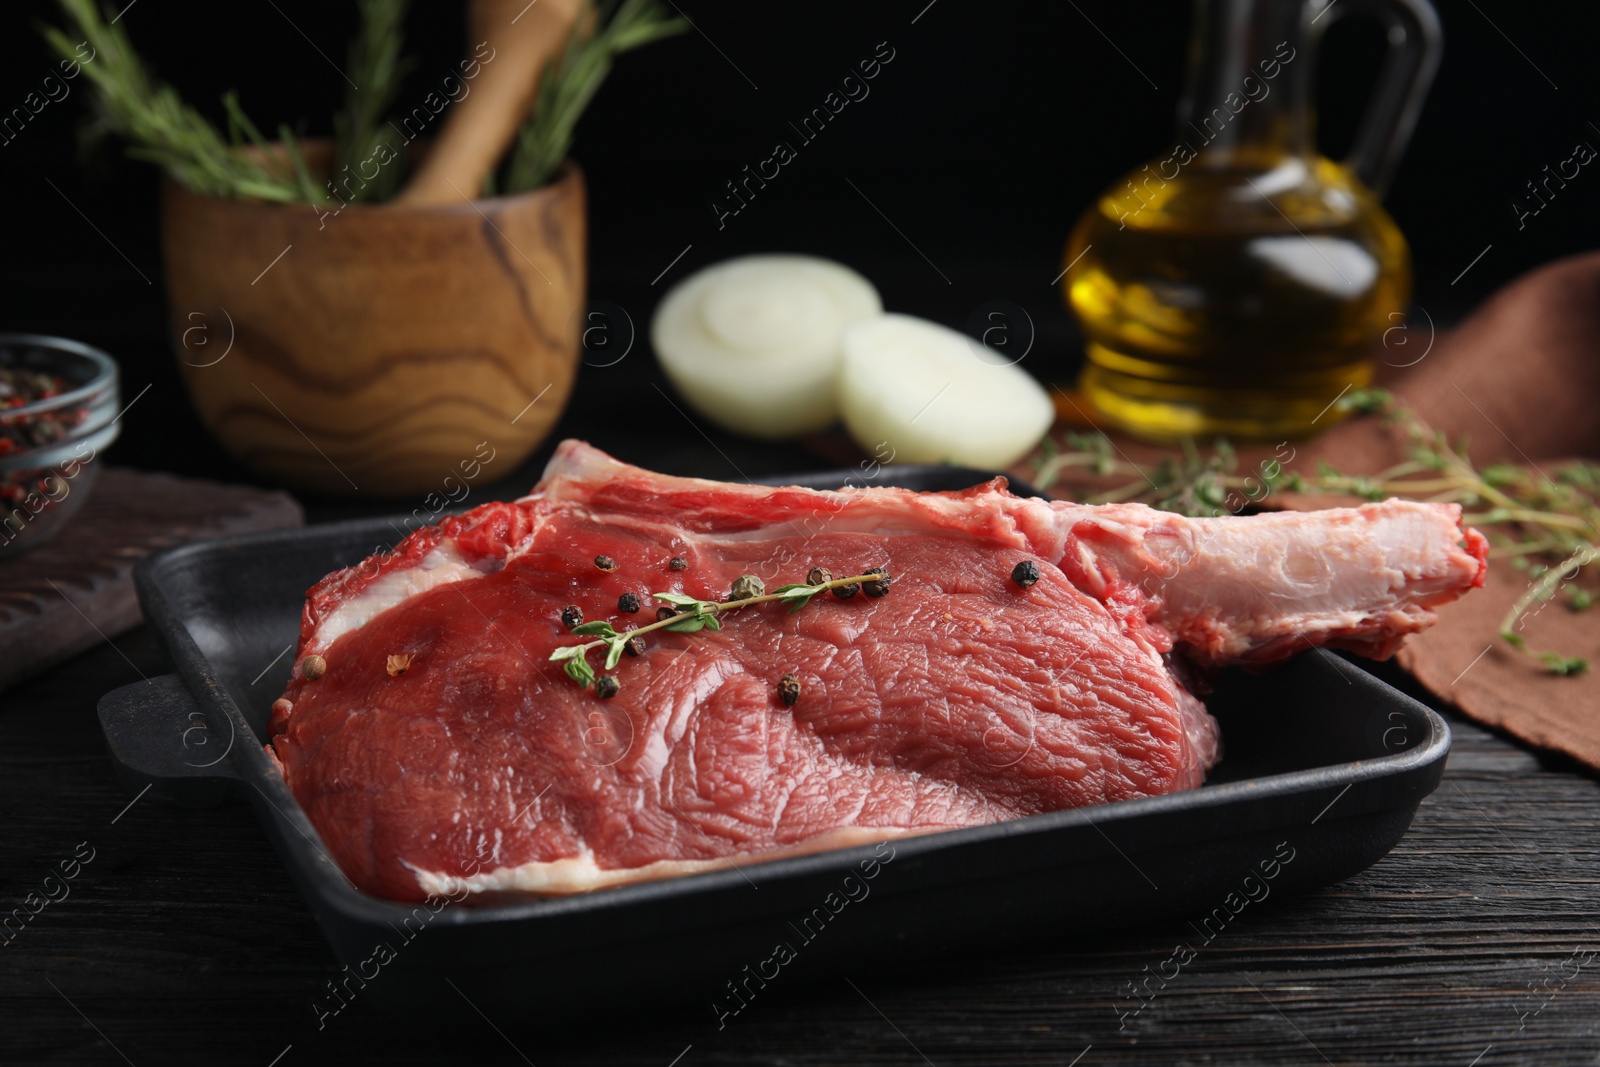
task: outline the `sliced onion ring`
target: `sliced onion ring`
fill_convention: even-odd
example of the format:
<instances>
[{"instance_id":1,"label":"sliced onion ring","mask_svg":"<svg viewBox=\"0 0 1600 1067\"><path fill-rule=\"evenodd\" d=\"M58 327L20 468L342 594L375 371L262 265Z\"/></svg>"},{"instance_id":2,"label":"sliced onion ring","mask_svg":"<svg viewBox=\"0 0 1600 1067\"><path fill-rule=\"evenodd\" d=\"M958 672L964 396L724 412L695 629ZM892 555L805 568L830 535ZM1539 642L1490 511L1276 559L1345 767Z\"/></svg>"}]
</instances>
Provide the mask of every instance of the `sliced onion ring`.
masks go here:
<instances>
[{"instance_id":1,"label":"sliced onion ring","mask_svg":"<svg viewBox=\"0 0 1600 1067\"><path fill-rule=\"evenodd\" d=\"M676 284L659 305L652 323L652 341L663 368L680 394L694 409L722 427L755 437L784 438L824 429L838 419L837 378L841 356L840 336L848 326L881 314L882 302L875 288L861 275L831 260L801 255L758 255L735 258L706 268Z\"/></svg>"},{"instance_id":2,"label":"sliced onion ring","mask_svg":"<svg viewBox=\"0 0 1600 1067\"><path fill-rule=\"evenodd\" d=\"M846 426L859 445L877 455L892 454L897 462L949 462L983 468L1001 469L1019 460L1036 444L1054 421L1053 404L1038 383L1003 355L954 330L910 315L888 314L856 324L845 332L839 390L841 409Z\"/></svg>"}]
</instances>

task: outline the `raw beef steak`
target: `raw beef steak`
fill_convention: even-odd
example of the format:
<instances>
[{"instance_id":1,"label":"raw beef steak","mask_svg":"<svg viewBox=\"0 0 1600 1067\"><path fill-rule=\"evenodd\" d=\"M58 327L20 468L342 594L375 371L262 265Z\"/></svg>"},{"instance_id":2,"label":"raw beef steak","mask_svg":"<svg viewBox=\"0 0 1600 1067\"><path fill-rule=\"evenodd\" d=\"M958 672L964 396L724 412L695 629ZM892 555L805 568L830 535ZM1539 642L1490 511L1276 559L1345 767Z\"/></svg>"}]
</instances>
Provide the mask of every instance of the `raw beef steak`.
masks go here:
<instances>
[{"instance_id":1,"label":"raw beef steak","mask_svg":"<svg viewBox=\"0 0 1600 1067\"><path fill-rule=\"evenodd\" d=\"M1458 507L1395 502L1317 514L1195 521L1134 505L1097 508L1014 497L1001 480L959 493L752 487L655 475L566 441L533 494L513 504L492 503L413 534L391 552L330 576L309 592L293 679L272 714L270 753L344 871L360 889L402 900L465 889L486 900L508 893L566 893L899 835L951 828L1195 787L1218 755L1215 723L1168 667L1174 656L1205 666L1276 659L1321 643L1387 656L1401 637L1431 623L1433 608L1483 581L1483 538L1458 526ZM724 614L721 632L655 632L614 670L621 690L609 700L567 678L551 651L578 642L561 619L568 605L622 629L654 621L656 591L721 601L740 574L758 574L769 587L803 580L814 565L845 577L881 565L894 577L885 598L819 596L797 613L771 602ZM1012 580L1014 566L1036 561L1040 580L1025 587ZM800 682L793 706L780 699L778 683L789 672Z\"/></svg>"}]
</instances>

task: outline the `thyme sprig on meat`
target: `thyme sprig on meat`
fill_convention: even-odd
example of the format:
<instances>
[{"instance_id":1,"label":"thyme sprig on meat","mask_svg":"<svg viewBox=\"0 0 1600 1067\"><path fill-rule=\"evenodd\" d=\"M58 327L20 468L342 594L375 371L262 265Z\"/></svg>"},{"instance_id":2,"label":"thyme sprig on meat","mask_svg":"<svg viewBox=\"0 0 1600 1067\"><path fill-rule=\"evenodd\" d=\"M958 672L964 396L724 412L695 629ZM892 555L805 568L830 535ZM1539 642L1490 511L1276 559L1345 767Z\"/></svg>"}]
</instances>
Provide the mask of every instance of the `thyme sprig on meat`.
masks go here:
<instances>
[{"instance_id":1,"label":"thyme sprig on meat","mask_svg":"<svg viewBox=\"0 0 1600 1067\"><path fill-rule=\"evenodd\" d=\"M674 613L644 626L619 632L606 620L597 620L572 626L572 635L595 638L588 642L558 647L550 654L549 661L562 662L565 673L582 687L597 685L603 676L597 673L586 658L590 650L606 648L603 670L609 672L617 666L631 642L654 630L688 633L722 629L721 615L761 603L780 602L789 605L791 614L805 607L816 595L835 590L851 590L867 585L878 597L887 592L893 578L882 568L874 568L859 575L804 584L798 583L781 586L770 593L741 595L761 587L759 577L744 575L735 584L735 596L727 601L702 600L679 593L651 593L652 597L676 608Z\"/></svg>"}]
</instances>

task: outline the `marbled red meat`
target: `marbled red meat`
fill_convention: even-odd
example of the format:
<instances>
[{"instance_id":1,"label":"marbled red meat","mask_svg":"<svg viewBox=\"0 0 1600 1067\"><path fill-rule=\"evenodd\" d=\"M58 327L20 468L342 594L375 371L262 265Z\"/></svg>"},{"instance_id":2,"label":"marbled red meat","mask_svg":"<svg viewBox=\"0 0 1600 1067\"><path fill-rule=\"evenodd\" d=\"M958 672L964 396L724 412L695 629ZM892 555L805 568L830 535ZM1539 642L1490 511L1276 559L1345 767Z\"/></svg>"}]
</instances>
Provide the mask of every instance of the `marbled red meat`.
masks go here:
<instances>
[{"instance_id":1,"label":"marbled red meat","mask_svg":"<svg viewBox=\"0 0 1600 1067\"><path fill-rule=\"evenodd\" d=\"M1195 787L1218 755L1215 724L1168 668L1174 654L1206 664L1279 658L1311 644L1341 645L1380 655L1432 619L1431 608L1482 582L1483 539L1459 528L1456 507L1395 502L1309 516L1194 521L1136 506L1091 507L1016 498L998 482L948 495L873 488L824 493L664 477L621 464L578 442L564 443L534 495L512 504L493 503L414 534L390 553L329 576L309 593L294 676L271 721L272 747L290 786L344 871L361 889L400 900L467 889L478 894L571 892L902 834L957 827ZM884 599L818 597L797 614L771 603L727 614L722 632L651 633L647 651L618 665L619 695L606 701L568 679L549 653L575 641L559 618L568 604L621 629L653 620L655 591L720 600L740 574L756 573L770 586L801 581L813 565L844 575L883 565L894 577ZM1041 580L1023 589L1009 577L1021 560L1038 560ZM776 683L793 671L802 691L792 708L779 699ZM624 616L618 598L632 591L646 607ZM326 671L308 678L307 658L321 657Z\"/></svg>"}]
</instances>

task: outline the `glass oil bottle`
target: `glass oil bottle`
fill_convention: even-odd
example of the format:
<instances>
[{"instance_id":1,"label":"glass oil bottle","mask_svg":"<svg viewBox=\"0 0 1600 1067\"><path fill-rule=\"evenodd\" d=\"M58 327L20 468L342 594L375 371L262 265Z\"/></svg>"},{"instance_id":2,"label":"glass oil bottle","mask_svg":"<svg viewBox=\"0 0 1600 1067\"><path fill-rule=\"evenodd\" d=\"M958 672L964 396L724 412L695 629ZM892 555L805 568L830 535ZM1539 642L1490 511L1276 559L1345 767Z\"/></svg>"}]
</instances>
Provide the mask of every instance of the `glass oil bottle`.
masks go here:
<instances>
[{"instance_id":1,"label":"glass oil bottle","mask_svg":"<svg viewBox=\"0 0 1600 1067\"><path fill-rule=\"evenodd\" d=\"M1410 295L1410 257L1405 239L1378 199L1410 134L1441 50L1437 19L1426 0L1328 3L1323 0L1197 0L1188 81L1172 148L1114 183L1080 218L1066 248L1065 296L1086 338L1086 365L1078 387L1109 424L1151 440L1220 434L1242 440L1295 438L1328 428L1339 416L1329 405L1342 391L1369 383L1381 336L1402 320ZM1389 24L1390 55L1349 160L1337 163L1315 152L1310 102L1316 37L1342 8L1375 14Z\"/></svg>"}]
</instances>

